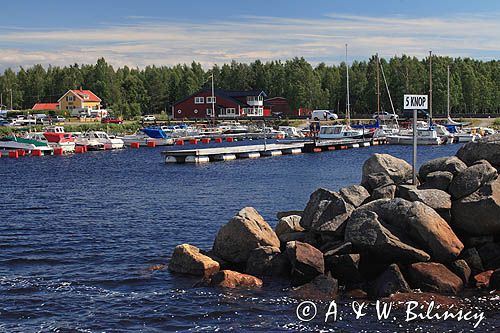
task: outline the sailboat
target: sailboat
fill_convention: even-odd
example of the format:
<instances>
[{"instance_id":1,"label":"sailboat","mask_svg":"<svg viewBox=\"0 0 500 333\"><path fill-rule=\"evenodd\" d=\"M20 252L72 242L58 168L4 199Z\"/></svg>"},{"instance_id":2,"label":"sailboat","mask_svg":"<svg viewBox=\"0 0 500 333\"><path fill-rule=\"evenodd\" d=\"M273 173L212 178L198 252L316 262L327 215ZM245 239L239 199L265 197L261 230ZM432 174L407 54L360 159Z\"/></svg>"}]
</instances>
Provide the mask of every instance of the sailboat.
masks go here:
<instances>
[{"instance_id":1,"label":"sailboat","mask_svg":"<svg viewBox=\"0 0 500 333\"><path fill-rule=\"evenodd\" d=\"M321 125L318 137L321 139L359 139L372 137L374 133L369 131L365 132L365 129L356 129L351 127L350 120L350 106L349 83L349 68L347 58L347 49L348 45L346 43L346 75L347 85L346 108L346 124L330 125Z\"/></svg>"}]
</instances>

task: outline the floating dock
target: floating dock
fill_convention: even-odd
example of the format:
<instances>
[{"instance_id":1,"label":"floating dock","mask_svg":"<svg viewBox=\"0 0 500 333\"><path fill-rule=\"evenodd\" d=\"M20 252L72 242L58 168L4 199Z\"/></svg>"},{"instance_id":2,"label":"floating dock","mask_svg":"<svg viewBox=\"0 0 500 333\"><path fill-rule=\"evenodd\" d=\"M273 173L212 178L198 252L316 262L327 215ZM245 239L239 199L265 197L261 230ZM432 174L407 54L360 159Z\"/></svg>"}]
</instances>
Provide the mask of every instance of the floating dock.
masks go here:
<instances>
[{"instance_id":1,"label":"floating dock","mask_svg":"<svg viewBox=\"0 0 500 333\"><path fill-rule=\"evenodd\" d=\"M345 149L365 147L375 145L386 144L385 138L377 138L378 139L336 140L331 140L295 142L266 144L232 146L226 147L180 150L172 150L161 152L165 157L165 163L205 163L217 161L226 161L238 159L249 159L267 156L271 156L290 155L304 153L316 153L324 151L340 150Z\"/></svg>"}]
</instances>

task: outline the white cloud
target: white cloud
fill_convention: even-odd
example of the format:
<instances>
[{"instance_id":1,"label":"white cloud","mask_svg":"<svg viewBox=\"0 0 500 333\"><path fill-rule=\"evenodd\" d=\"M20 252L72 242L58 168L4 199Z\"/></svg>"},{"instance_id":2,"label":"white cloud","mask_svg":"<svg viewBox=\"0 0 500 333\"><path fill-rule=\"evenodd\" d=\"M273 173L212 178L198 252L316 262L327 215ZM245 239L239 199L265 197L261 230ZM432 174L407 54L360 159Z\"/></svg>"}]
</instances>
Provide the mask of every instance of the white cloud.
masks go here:
<instances>
[{"instance_id":1,"label":"white cloud","mask_svg":"<svg viewBox=\"0 0 500 333\"><path fill-rule=\"evenodd\" d=\"M365 59L376 52L385 57L404 54L423 58L431 48L437 54L464 57L468 56L485 59L500 58L500 15L494 13L487 15L472 15L437 18L433 17L410 18L404 17L375 17L329 14L317 19L305 19L256 16L240 17L229 21L200 23L178 22L164 23L153 18L133 17L132 21L140 19L138 23L99 27L90 29L54 30L35 31L21 28L6 29L0 27L0 62L2 67L28 66L35 63L59 65L77 63L94 63L98 57L104 57L114 65L145 66L150 64L167 65L196 61L206 65L226 63L232 59L243 62L259 60L287 59L296 56L303 56L314 63L319 59L334 63L344 60L344 43L349 43L350 59Z\"/></svg>"}]
</instances>

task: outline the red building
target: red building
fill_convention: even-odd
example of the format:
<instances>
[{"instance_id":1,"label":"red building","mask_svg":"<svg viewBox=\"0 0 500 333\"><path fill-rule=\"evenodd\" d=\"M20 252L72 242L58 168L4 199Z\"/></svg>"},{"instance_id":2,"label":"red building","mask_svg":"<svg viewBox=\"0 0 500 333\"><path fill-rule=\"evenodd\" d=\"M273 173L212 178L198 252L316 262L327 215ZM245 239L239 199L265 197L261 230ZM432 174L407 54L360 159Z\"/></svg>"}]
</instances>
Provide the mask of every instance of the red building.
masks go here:
<instances>
[{"instance_id":1,"label":"red building","mask_svg":"<svg viewBox=\"0 0 500 333\"><path fill-rule=\"evenodd\" d=\"M32 110L46 111L49 110L55 110L59 109L59 103L36 103L32 108Z\"/></svg>"},{"instance_id":2,"label":"red building","mask_svg":"<svg viewBox=\"0 0 500 333\"><path fill-rule=\"evenodd\" d=\"M269 110L270 115L275 116L293 116L297 115L297 113L293 111L290 107L287 99L283 97L272 97L274 98L265 99L264 104L265 109L269 109L270 111Z\"/></svg>"},{"instance_id":3,"label":"red building","mask_svg":"<svg viewBox=\"0 0 500 333\"><path fill-rule=\"evenodd\" d=\"M215 108L216 118L260 117L267 116L269 112L265 112L264 107L264 97L267 97L263 91L231 91L219 89L214 89L214 100L212 104L212 94L211 89L203 89L185 98L174 103L172 107L172 115L174 119L193 118L213 118L212 108Z\"/></svg>"}]
</instances>

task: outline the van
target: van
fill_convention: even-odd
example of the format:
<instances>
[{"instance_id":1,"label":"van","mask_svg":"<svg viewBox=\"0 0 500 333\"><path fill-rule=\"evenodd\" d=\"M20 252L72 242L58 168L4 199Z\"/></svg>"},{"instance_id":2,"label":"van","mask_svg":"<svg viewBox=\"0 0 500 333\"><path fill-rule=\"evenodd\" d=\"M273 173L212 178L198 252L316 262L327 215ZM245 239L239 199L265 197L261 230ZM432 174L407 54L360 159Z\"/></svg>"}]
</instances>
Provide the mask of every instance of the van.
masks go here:
<instances>
[{"instance_id":1,"label":"van","mask_svg":"<svg viewBox=\"0 0 500 333\"><path fill-rule=\"evenodd\" d=\"M313 110L311 114L311 120L317 121L324 120L337 120L338 118L337 114L336 114L329 110Z\"/></svg>"}]
</instances>

